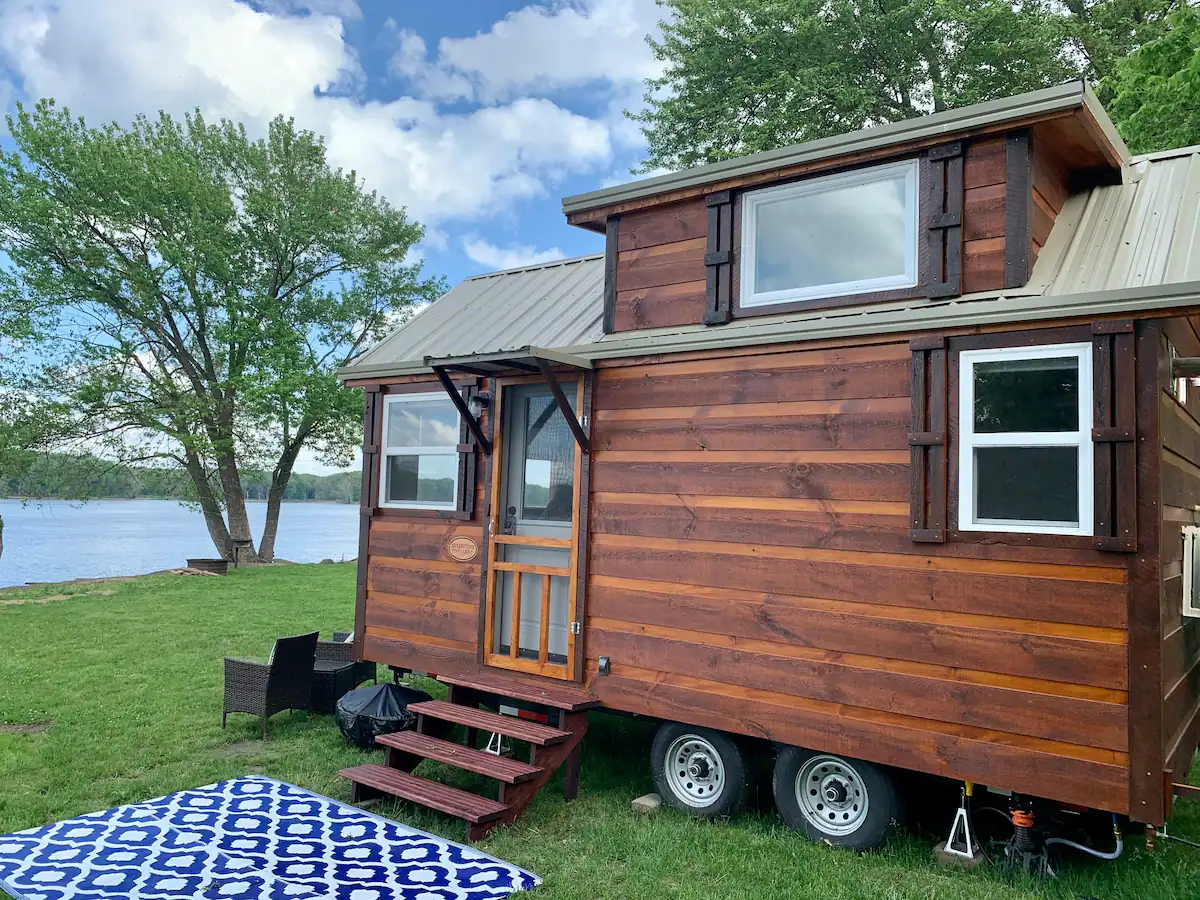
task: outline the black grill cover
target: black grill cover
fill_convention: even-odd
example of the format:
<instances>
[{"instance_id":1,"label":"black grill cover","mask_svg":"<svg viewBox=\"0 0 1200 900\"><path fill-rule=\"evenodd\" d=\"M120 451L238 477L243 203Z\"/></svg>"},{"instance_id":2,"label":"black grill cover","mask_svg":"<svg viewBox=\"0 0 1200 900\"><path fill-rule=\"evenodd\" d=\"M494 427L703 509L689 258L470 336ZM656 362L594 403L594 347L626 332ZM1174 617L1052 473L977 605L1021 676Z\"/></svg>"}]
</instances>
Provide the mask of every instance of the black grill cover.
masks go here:
<instances>
[{"instance_id":1,"label":"black grill cover","mask_svg":"<svg viewBox=\"0 0 1200 900\"><path fill-rule=\"evenodd\" d=\"M337 703L335 719L339 728L348 741L364 749L374 749L376 736L411 729L415 724L417 714L408 712L407 704L432 700L431 696L423 691L393 684L381 684L349 691Z\"/></svg>"}]
</instances>

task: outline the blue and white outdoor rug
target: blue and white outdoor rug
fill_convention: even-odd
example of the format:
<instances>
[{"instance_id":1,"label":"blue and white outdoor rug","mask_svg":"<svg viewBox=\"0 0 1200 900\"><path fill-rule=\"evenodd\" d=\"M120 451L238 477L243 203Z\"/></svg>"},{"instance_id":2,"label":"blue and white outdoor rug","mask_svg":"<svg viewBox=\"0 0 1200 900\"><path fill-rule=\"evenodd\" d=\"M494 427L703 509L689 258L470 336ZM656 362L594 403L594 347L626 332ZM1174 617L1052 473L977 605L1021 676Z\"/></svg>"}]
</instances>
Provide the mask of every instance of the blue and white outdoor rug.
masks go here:
<instances>
[{"instance_id":1,"label":"blue and white outdoor rug","mask_svg":"<svg viewBox=\"0 0 1200 900\"><path fill-rule=\"evenodd\" d=\"M0 837L0 887L19 900L269 900L488 900L535 887L541 880L526 871L473 850L296 787L255 775Z\"/></svg>"}]
</instances>

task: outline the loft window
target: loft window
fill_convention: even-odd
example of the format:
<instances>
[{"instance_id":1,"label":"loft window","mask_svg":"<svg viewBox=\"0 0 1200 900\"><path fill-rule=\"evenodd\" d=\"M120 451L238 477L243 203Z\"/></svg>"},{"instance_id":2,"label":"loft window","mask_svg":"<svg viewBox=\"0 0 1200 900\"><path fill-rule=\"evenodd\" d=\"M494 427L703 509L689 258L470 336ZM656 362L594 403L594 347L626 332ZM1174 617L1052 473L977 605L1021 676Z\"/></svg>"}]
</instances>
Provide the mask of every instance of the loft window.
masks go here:
<instances>
[{"instance_id":1,"label":"loft window","mask_svg":"<svg viewBox=\"0 0 1200 900\"><path fill-rule=\"evenodd\" d=\"M1092 371L1090 344L1064 344L1035 347L964 351L960 354L959 477L959 529L964 530L1089 535L1093 532L1093 449L1091 438Z\"/></svg>"},{"instance_id":2,"label":"loft window","mask_svg":"<svg viewBox=\"0 0 1200 900\"><path fill-rule=\"evenodd\" d=\"M458 447L460 432L459 414L450 399L443 392L401 394L387 397L384 410L380 505L384 507L442 510L457 509L460 488Z\"/></svg>"},{"instance_id":3,"label":"loft window","mask_svg":"<svg viewBox=\"0 0 1200 900\"><path fill-rule=\"evenodd\" d=\"M918 283L917 260L918 230L918 163L914 160L854 171L746 193L742 198L741 301L742 308L915 287Z\"/></svg>"}]
</instances>

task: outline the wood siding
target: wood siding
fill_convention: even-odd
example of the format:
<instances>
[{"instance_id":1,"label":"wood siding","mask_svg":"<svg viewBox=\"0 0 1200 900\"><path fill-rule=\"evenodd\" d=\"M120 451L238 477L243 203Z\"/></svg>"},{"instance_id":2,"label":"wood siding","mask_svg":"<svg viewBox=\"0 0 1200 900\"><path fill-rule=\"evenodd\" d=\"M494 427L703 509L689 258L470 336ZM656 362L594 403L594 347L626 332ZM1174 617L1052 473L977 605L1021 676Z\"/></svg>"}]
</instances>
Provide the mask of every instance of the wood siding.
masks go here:
<instances>
[{"instance_id":1,"label":"wood siding","mask_svg":"<svg viewBox=\"0 0 1200 900\"><path fill-rule=\"evenodd\" d=\"M1128 805L1127 559L1093 551L982 543L915 544L908 538L910 349L908 341L842 349L779 352L607 368L598 373L595 397L586 651L591 688L609 706L1123 812ZM610 657L612 675L596 676L598 656Z\"/></svg>"},{"instance_id":2,"label":"wood siding","mask_svg":"<svg viewBox=\"0 0 1200 900\"><path fill-rule=\"evenodd\" d=\"M462 487L476 493L473 518L466 522L429 513L389 509L379 510L369 521L366 549L367 556L365 604L362 616L364 658L384 664L431 673L468 673L476 670L482 571L485 556L484 527L487 506L483 491L489 472L489 458L481 453L475 467L475 484ZM448 554L449 543L460 536L473 539L478 549L475 559L462 563ZM482 423L486 434L490 426L486 413ZM374 443L380 443L379 415ZM437 382L429 382L429 390L441 390Z\"/></svg>"},{"instance_id":3,"label":"wood siding","mask_svg":"<svg viewBox=\"0 0 1200 900\"><path fill-rule=\"evenodd\" d=\"M613 331L620 331L701 323L705 304L705 271L704 260L708 215L703 197L689 202L671 205L622 216L618 226Z\"/></svg>"},{"instance_id":4,"label":"wood siding","mask_svg":"<svg viewBox=\"0 0 1200 900\"><path fill-rule=\"evenodd\" d=\"M1172 771L1174 781L1185 781L1200 737L1200 619L1182 616L1182 526L1200 523L1200 440L1200 389L1190 385L1186 404L1178 401L1171 395L1167 351L1164 345L1160 397L1163 442L1161 560L1162 569L1161 622L1162 646L1162 744L1164 767ZM1170 320L1165 331L1181 356L1200 356L1200 341L1190 320Z\"/></svg>"},{"instance_id":5,"label":"wood siding","mask_svg":"<svg viewBox=\"0 0 1200 900\"><path fill-rule=\"evenodd\" d=\"M1034 142L1032 150L1032 205L1030 211L1030 225L1032 244L1032 256L1035 261L1047 239L1057 217L1066 201L1069 192L1065 166L1045 142Z\"/></svg>"},{"instance_id":6,"label":"wood siding","mask_svg":"<svg viewBox=\"0 0 1200 900\"><path fill-rule=\"evenodd\" d=\"M967 144L964 168L963 293L997 289L1004 286L1007 171L1005 138L1001 136Z\"/></svg>"},{"instance_id":7,"label":"wood siding","mask_svg":"<svg viewBox=\"0 0 1200 900\"><path fill-rule=\"evenodd\" d=\"M615 289L612 301L612 332L703 323L704 318L706 269L704 261L708 217L704 197L698 197L623 214L616 221ZM1006 230L1018 224L1032 235L1031 259L1035 259L1067 197L1065 170L1036 140L1032 143L1031 187L1018 205L1010 195L1010 155L1005 134L965 142L963 166L963 196L961 286L963 293L1004 288L1006 272ZM732 283L735 305L740 286L740 195L734 192L735 230ZM883 294L862 300L895 299ZM854 298L840 298L838 302L859 302Z\"/></svg>"}]
</instances>

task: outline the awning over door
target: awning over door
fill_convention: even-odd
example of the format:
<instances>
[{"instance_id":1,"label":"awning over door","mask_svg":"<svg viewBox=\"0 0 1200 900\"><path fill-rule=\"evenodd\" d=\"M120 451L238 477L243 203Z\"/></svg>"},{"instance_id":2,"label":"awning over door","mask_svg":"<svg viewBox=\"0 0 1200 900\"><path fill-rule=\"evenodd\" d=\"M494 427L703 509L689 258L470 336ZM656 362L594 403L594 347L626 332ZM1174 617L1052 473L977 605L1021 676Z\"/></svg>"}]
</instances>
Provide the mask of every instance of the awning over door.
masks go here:
<instances>
[{"instance_id":1,"label":"awning over door","mask_svg":"<svg viewBox=\"0 0 1200 900\"><path fill-rule=\"evenodd\" d=\"M548 385L558 407L583 452L590 452L590 443L583 426L573 410L558 380L554 367L565 367L581 370L591 370L591 360L548 349L528 346L510 351L501 351L442 358L425 357L425 362L434 372L485 453L491 455L491 443L484 434L477 418L470 410L453 383L450 372L455 372L479 376L489 376L516 370L542 376Z\"/></svg>"},{"instance_id":2,"label":"awning over door","mask_svg":"<svg viewBox=\"0 0 1200 900\"><path fill-rule=\"evenodd\" d=\"M514 370L532 373L540 372L543 362L553 366L563 366L579 369L592 369L591 360L553 350L531 346L527 346L516 350L463 355L443 358L425 356L425 363L435 370L442 369L483 376L491 375Z\"/></svg>"}]
</instances>

